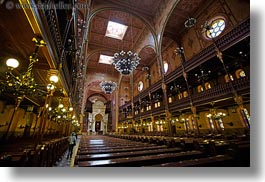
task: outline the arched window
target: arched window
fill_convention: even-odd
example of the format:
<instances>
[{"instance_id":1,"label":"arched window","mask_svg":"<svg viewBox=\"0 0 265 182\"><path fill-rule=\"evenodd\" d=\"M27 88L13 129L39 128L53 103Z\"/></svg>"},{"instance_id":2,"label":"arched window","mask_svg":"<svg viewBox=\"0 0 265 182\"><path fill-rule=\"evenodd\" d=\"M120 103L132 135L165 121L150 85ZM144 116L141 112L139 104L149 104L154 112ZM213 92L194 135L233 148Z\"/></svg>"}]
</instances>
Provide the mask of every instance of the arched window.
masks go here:
<instances>
[{"instance_id":1,"label":"arched window","mask_svg":"<svg viewBox=\"0 0 265 182\"><path fill-rule=\"evenodd\" d=\"M211 29L206 31L206 37L209 38L209 39L218 37L223 31L224 30L226 25L225 23L225 19L222 17L217 17L212 20L210 25Z\"/></svg>"},{"instance_id":2,"label":"arched window","mask_svg":"<svg viewBox=\"0 0 265 182\"><path fill-rule=\"evenodd\" d=\"M184 90L183 95L184 98L188 96L188 92L186 90L185 92Z\"/></svg>"},{"instance_id":3,"label":"arched window","mask_svg":"<svg viewBox=\"0 0 265 182\"><path fill-rule=\"evenodd\" d=\"M179 93L178 95L178 99L181 99L183 97L182 93Z\"/></svg>"},{"instance_id":4,"label":"arched window","mask_svg":"<svg viewBox=\"0 0 265 182\"><path fill-rule=\"evenodd\" d=\"M168 73L167 72L169 68L169 64L165 61L163 63L164 69L164 73Z\"/></svg>"},{"instance_id":5,"label":"arched window","mask_svg":"<svg viewBox=\"0 0 265 182\"><path fill-rule=\"evenodd\" d=\"M203 88L200 84L197 88L197 92L199 93L205 90Z\"/></svg>"},{"instance_id":6,"label":"arched window","mask_svg":"<svg viewBox=\"0 0 265 182\"><path fill-rule=\"evenodd\" d=\"M246 75L244 71L245 70L239 69L238 69L235 74L236 74L237 79L245 77Z\"/></svg>"},{"instance_id":7,"label":"arched window","mask_svg":"<svg viewBox=\"0 0 265 182\"><path fill-rule=\"evenodd\" d=\"M232 82L234 79L233 77L230 73L230 79L229 79L228 75L225 75L225 80L227 84L231 79Z\"/></svg>"},{"instance_id":8,"label":"arched window","mask_svg":"<svg viewBox=\"0 0 265 182\"><path fill-rule=\"evenodd\" d=\"M142 81L139 81L138 86L138 91L142 91L143 89L144 84L143 83Z\"/></svg>"},{"instance_id":9,"label":"arched window","mask_svg":"<svg viewBox=\"0 0 265 182\"><path fill-rule=\"evenodd\" d=\"M211 89L211 85L208 81L206 84L205 82L205 88L206 90Z\"/></svg>"}]
</instances>

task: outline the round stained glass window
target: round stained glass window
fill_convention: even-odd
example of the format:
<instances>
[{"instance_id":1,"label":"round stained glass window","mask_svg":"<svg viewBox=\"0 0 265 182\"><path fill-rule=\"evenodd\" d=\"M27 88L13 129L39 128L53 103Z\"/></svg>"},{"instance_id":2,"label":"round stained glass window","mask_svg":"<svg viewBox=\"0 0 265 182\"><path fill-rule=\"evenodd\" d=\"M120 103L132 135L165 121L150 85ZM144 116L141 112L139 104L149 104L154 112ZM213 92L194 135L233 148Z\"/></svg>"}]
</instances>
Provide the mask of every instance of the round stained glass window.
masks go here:
<instances>
[{"instance_id":1,"label":"round stained glass window","mask_svg":"<svg viewBox=\"0 0 265 182\"><path fill-rule=\"evenodd\" d=\"M206 34L207 38L214 38L220 35L225 28L226 24L225 26L225 20L221 18L217 18L219 19L216 19L212 22L211 27L211 29L206 31Z\"/></svg>"}]
</instances>

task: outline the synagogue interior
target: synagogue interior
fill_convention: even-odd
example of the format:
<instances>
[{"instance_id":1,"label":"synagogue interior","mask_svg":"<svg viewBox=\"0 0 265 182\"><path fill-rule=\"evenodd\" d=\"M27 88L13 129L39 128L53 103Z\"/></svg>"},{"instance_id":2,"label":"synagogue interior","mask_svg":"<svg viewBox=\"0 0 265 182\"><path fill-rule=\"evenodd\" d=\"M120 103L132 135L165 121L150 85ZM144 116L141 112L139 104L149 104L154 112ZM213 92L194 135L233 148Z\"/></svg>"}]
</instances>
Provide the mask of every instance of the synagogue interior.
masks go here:
<instances>
[{"instance_id":1,"label":"synagogue interior","mask_svg":"<svg viewBox=\"0 0 265 182\"><path fill-rule=\"evenodd\" d=\"M250 167L250 0L90 0L5 0L0 2L0 151L0 167Z\"/></svg>"}]
</instances>

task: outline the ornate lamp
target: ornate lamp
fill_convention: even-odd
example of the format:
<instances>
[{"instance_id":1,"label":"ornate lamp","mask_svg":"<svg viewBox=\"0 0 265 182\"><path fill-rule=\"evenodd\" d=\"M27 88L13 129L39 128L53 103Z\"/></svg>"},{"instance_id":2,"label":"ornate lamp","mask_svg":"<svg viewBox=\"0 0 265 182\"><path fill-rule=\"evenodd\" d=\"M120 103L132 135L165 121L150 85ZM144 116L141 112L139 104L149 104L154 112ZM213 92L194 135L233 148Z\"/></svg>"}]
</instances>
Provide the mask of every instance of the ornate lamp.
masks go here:
<instances>
[{"instance_id":1,"label":"ornate lamp","mask_svg":"<svg viewBox=\"0 0 265 182\"><path fill-rule=\"evenodd\" d=\"M29 64L26 72L16 76L13 74L13 70L19 66L19 61L13 58L11 58L7 59L6 64L8 68L8 70L6 73L6 80L0 82L1 87L0 92L8 92L18 96L24 95L24 96L28 95L39 94L40 93L36 93L36 89L37 83L36 85L32 70L33 66L34 63L38 62L38 57L37 59L39 47L45 46L46 44L42 39L38 37L39 38L33 38L32 41L35 42L36 46L35 50L33 53L29 58L30 63Z\"/></svg>"},{"instance_id":2,"label":"ornate lamp","mask_svg":"<svg viewBox=\"0 0 265 182\"><path fill-rule=\"evenodd\" d=\"M194 26L195 26L195 25L197 21L195 18L188 18L185 22L184 24L186 28L190 28Z\"/></svg>"},{"instance_id":3,"label":"ornate lamp","mask_svg":"<svg viewBox=\"0 0 265 182\"><path fill-rule=\"evenodd\" d=\"M120 53L115 53L114 56L112 64L114 65L116 70L118 71L123 75L128 75L132 73L130 72L133 72L139 64L139 62L141 59L138 55L137 53L133 53L132 51L128 51L126 54L126 52L122 50Z\"/></svg>"},{"instance_id":4,"label":"ornate lamp","mask_svg":"<svg viewBox=\"0 0 265 182\"><path fill-rule=\"evenodd\" d=\"M109 81L102 81L99 85L103 91L107 94L111 94L115 89L117 85L115 82Z\"/></svg>"},{"instance_id":5,"label":"ornate lamp","mask_svg":"<svg viewBox=\"0 0 265 182\"><path fill-rule=\"evenodd\" d=\"M210 70L206 71L205 71L202 69L201 68L199 73L195 73L194 75L197 79L198 82L202 82L204 85L204 82L208 79L210 74L211 74L211 71Z\"/></svg>"}]
</instances>

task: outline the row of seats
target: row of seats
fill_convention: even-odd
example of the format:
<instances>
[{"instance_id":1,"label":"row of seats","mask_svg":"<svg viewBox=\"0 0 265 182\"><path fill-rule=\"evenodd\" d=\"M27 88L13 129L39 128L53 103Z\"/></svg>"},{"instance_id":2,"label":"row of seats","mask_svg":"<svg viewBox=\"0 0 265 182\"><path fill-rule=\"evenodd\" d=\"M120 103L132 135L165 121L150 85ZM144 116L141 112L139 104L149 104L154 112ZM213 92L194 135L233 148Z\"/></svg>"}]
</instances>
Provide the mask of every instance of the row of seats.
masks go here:
<instances>
[{"instance_id":1,"label":"row of seats","mask_svg":"<svg viewBox=\"0 0 265 182\"><path fill-rule=\"evenodd\" d=\"M186 139L181 142L186 141L184 145L166 145L166 143L152 142L153 141L168 141L165 138L156 140L145 137L145 140L140 139L135 136L130 138L136 140L129 140L129 136L124 137L119 135L113 136L82 136L75 160L74 166L77 167L131 167L150 166L159 167L169 167L200 166L235 166L235 158L225 152L220 152L218 146L227 146L222 144L222 142L217 143L213 142L216 147L216 154L211 155L205 150L201 150L201 141L196 140L194 143L193 139ZM192 143L192 147L185 147ZM196 141L197 143L197 149L196 146Z\"/></svg>"},{"instance_id":2,"label":"row of seats","mask_svg":"<svg viewBox=\"0 0 265 182\"><path fill-rule=\"evenodd\" d=\"M68 146L68 137L63 137L65 138L54 139L47 141L42 142L41 144L35 145L34 142L22 143L12 144L3 146L2 150L0 150L0 166L3 167L50 167L54 165L60 158L66 150Z\"/></svg>"},{"instance_id":3,"label":"row of seats","mask_svg":"<svg viewBox=\"0 0 265 182\"><path fill-rule=\"evenodd\" d=\"M161 145L165 145L169 147L181 147L184 151L192 150L196 150L200 151L204 153L208 156L214 157L220 155L228 155L234 158L232 166L250 166L250 140L249 135L242 135L230 137L222 137L219 135L209 138L205 139L205 137L168 137L154 136L132 135L117 135L113 134L109 136L130 140L135 141L139 141L154 144Z\"/></svg>"}]
</instances>

